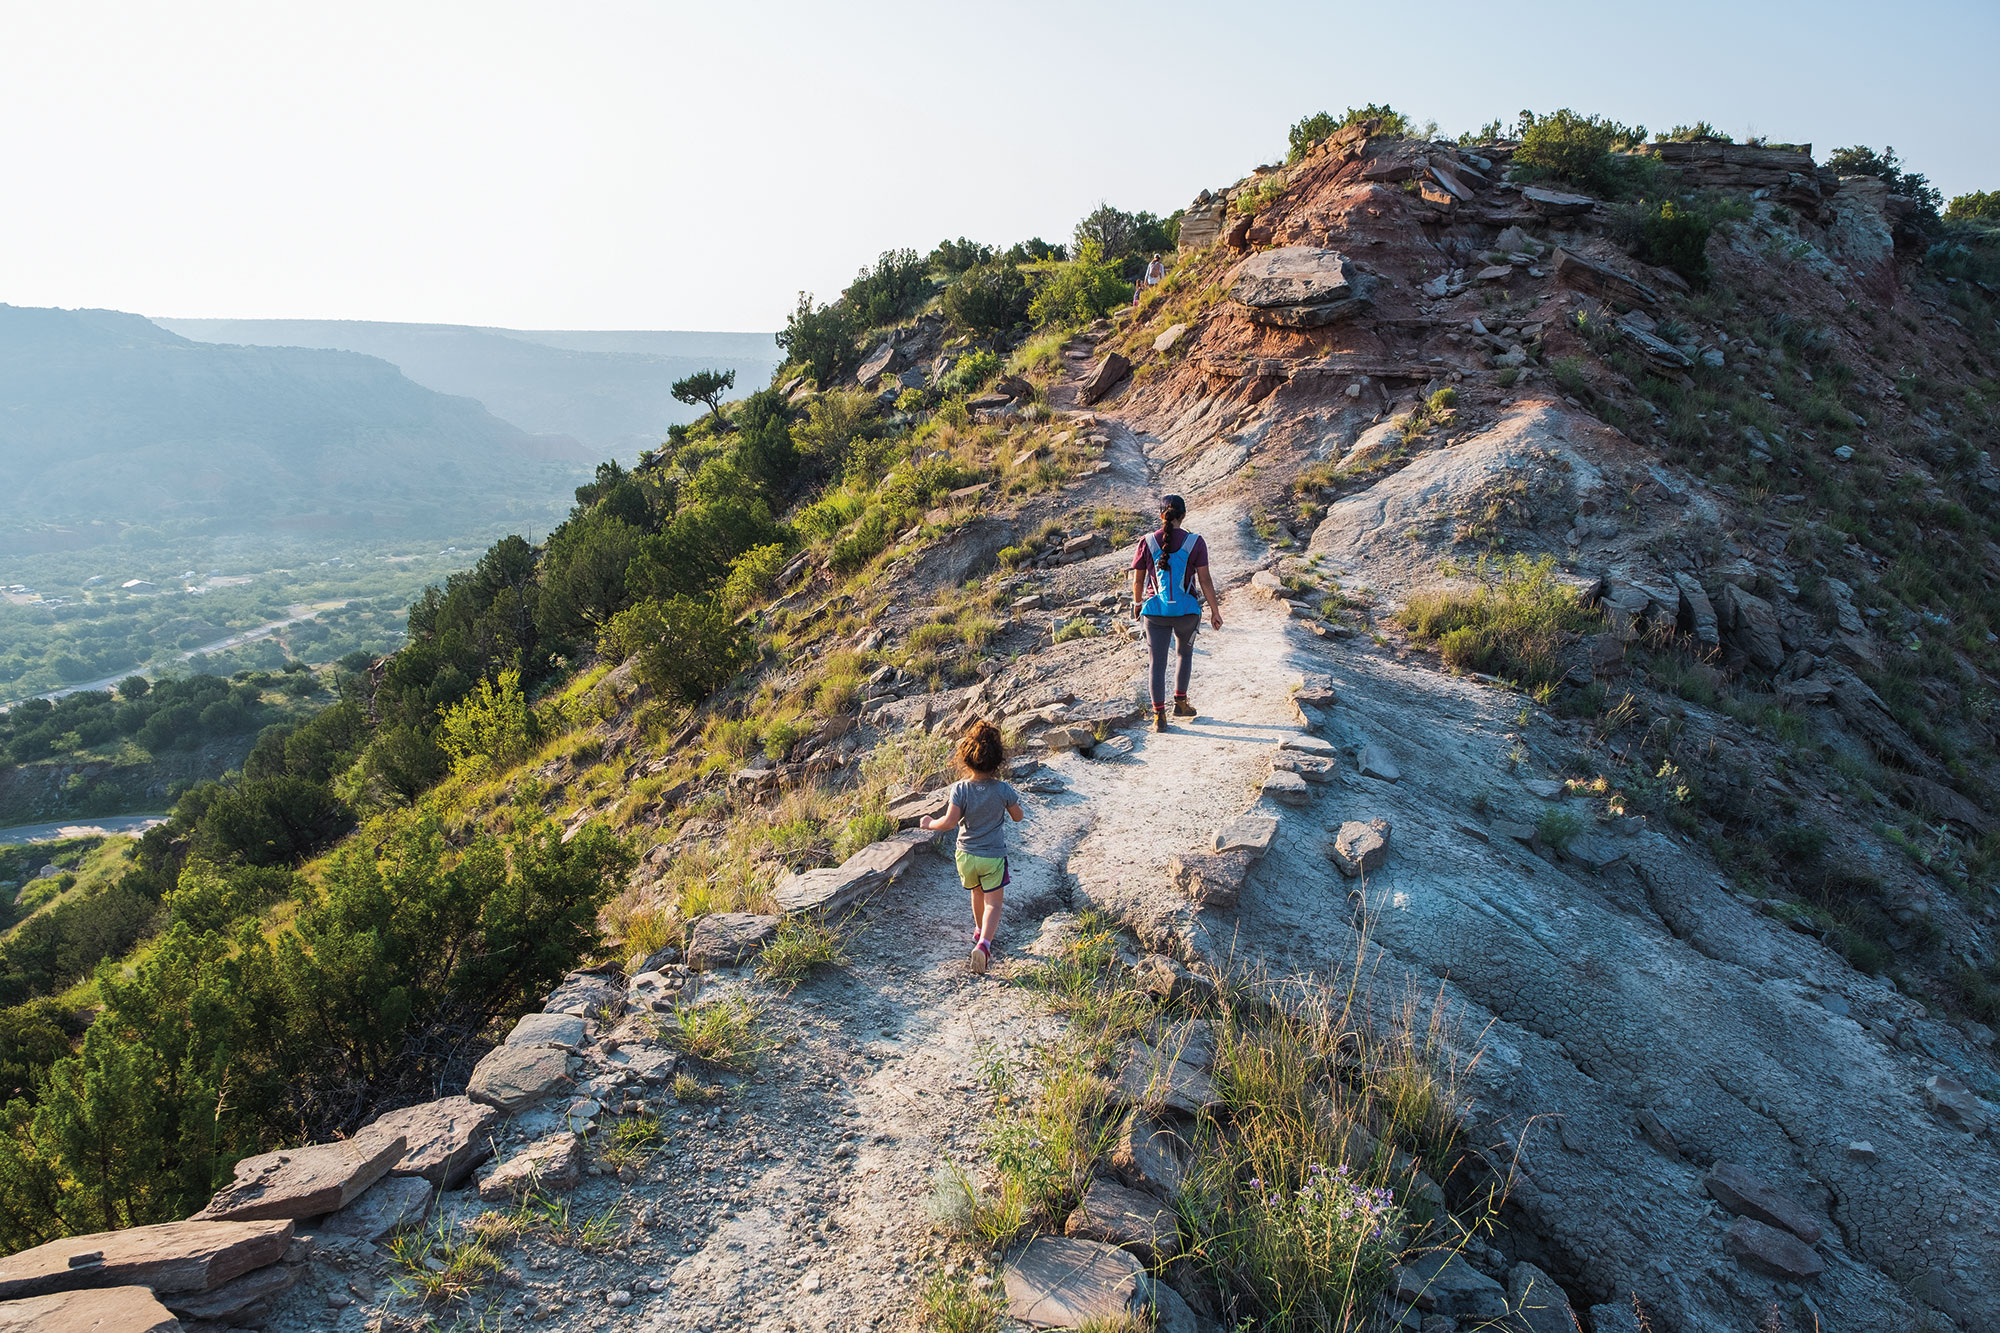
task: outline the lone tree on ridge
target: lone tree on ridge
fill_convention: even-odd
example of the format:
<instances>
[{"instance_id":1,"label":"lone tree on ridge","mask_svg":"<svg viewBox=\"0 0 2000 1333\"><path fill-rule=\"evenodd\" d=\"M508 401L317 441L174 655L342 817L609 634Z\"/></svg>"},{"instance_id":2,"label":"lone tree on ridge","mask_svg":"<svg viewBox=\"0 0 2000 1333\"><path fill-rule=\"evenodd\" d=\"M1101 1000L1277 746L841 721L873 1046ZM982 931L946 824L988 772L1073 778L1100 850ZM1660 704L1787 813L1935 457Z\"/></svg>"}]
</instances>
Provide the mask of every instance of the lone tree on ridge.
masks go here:
<instances>
[{"instance_id":1,"label":"lone tree on ridge","mask_svg":"<svg viewBox=\"0 0 2000 1333\"><path fill-rule=\"evenodd\" d=\"M670 388L674 399L690 405L699 403L706 404L719 423L725 422L719 410L719 403L723 394L734 386L735 370L719 371L704 369L677 381Z\"/></svg>"}]
</instances>

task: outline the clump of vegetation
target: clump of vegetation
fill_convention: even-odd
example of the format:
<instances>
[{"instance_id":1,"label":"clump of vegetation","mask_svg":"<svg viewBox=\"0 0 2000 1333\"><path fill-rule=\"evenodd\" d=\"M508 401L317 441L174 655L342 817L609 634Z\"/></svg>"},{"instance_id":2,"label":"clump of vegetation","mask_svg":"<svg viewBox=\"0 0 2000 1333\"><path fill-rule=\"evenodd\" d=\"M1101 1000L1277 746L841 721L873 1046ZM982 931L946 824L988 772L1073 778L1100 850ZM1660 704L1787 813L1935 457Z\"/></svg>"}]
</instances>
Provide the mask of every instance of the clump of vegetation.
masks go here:
<instances>
[{"instance_id":1,"label":"clump of vegetation","mask_svg":"<svg viewBox=\"0 0 2000 1333\"><path fill-rule=\"evenodd\" d=\"M1871 176L1885 181L1890 194L1909 201L1914 206L1916 229L1925 234L1935 232L1940 221L1941 192L1932 185L1924 175L1905 170L1892 145L1879 154L1866 146L1852 146L1834 150L1827 158L1826 167L1839 176Z\"/></svg>"},{"instance_id":2,"label":"clump of vegetation","mask_svg":"<svg viewBox=\"0 0 2000 1333\"><path fill-rule=\"evenodd\" d=\"M769 1044L762 1030L762 1013L756 1002L737 995L708 1003L678 1005L664 1035L669 1042L689 1056L713 1067L744 1073L754 1067L758 1056Z\"/></svg>"},{"instance_id":3,"label":"clump of vegetation","mask_svg":"<svg viewBox=\"0 0 2000 1333\"><path fill-rule=\"evenodd\" d=\"M1132 289L1128 280L1123 277L1119 265L1106 259L1102 245L1093 239L1081 243L1074 259L1054 267L1039 284L1028 308L1032 323L1041 328L1069 328L1082 326L1109 313L1130 300Z\"/></svg>"},{"instance_id":4,"label":"clump of vegetation","mask_svg":"<svg viewBox=\"0 0 2000 1333\"><path fill-rule=\"evenodd\" d=\"M1616 194L1641 170L1632 160L1615 156L1614 150L1628 149L1646 141L1645 126L1631 127L1598 115L1583 115L1566 108L1542 115L1523 109L1513 131L1521 143L1513 158L1518 176L1525 179L1552 179L1604 193Z\"/></svg>"},{"instance_id":5,"label":"clump of vegetation","mask_svg":"<svg viewBox=\"0 0 2000 1333\"><path fill-rule=\"evenodd\" d=\"M1551 689L1563 674L1558 655L1567 638L1596 628L1602 620L1598 612L1582 605L1575 590L1557 579L1553 556L1532 559L1516 554L1501 560L1483 556L1468 571L1474 586L1439 588L1415 594L1397 615L1397 622L1420 637L1436 643L1446 663L1455 670L1491 674L1511 679L1532 690Z\"/></svg>"},{"instance_id":6,"label":"clump of vegetation","mask_svg":"<svg viewBox=\"0 0 2000 1333\"><path fill-rule=\"evenodd\" d=\"M843 967L849 959L847 933L837 926L824 921L802 917L788 917L779 926L757 961L757 973L766 980L790 987L821 970Z\"/></svg>"},{"instance_id":7,"label":"clump of vegetation","mask_svg":"<svg viewBox=\"0 0 2000 1333\"><path fill-rule=\"evenodd\" d=\"M1371 103L1361 108L1350 108L1340 117L1324 111L1301 119L1288 129L1288 163L1295 163L1301 160L1314 144L1339 130L1371 120L1378 121L1375 133L1385 137L1410 137L1413 126L1409 118L1389 105Z\"/></svg>"}]
</instances>

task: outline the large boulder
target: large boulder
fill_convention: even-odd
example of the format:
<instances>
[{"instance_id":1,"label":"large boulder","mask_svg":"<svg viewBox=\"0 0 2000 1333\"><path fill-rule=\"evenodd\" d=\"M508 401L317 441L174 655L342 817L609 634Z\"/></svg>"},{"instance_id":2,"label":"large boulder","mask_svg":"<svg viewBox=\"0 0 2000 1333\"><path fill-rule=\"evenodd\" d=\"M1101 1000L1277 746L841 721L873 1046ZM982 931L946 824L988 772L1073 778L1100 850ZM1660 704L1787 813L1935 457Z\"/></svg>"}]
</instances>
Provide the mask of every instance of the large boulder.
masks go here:
<instances>
[{"instance_id":1,"label":"large boulder","mask_svg":"<svg viewBox=\"0 0 2000 1333\"><path fill-rule=\"evenodd\" d=\"M1302 246L1285 246L1253 255L1236 268L1229 296L1247 308L1250 317L1257 322L1293 328L1319 327L1350 317L1366 307L1367 301L1357 272L1341 252Z\"/></svg>"},{"instance_id":2,"label":"large boulder","mask_svg":"<svg viewBox=\"0 0 2000 1333\"><path fill-rule=\"evenodd\" d=\"M103 1289L63 1292L0 1304L0 1333L181 1333L182 1324L145 1286L122 1286Z\"/></svg>"},{"instance_id":3,"label":"large boulder","mask_svg":"<svg viewBox=\"0 0 2000 1333\"><path fill-rule=\"evenodd\" d=\"M1657 307L1661 300L1659 294L1650 287L1601 264L1558 247L1554 256L1556 277L1565 285L1601 300L1622 311L1642 306Z\"/></svg>"},{"instance_id":4,"label":"large boulder","mask_svg":"<svg viewBox=\"0 0 2000 1333\"><path fill-rule=\"evenodd\" d=\"M857 382L864 387L872 385L880 376L903 368L906 360L893 342L885 341L866 358L856 372Z\"/></svg>"},{"instance_id":5,"label":"large boulder","mask_svg":"<svg viewBox=\"0 0 2000 1333\"><path fill-rule=\"evenodd\" d=\"M501 1115L493 1106L482 1105L465 1096L452 1096L390 1112L369 1126L378 1132L400 1134L405 1140L404 1153L391 1169L391 1175L422 1177L440 1190L450 1190L493 1153L492 1132Z\"/></svg>"},{"instance_id":6,"label":"large boulder","mask_svg":"<svg viewBox=\"0 0 2000 1333\"><path fill-rule=\"evenodd\" d=\"M68 1237L0 1258L0 1300L11 1300L59 1291L137 1285L162 1293L209 1290L283 1258L296 1225L288 1219L247 1222L193 1220Z\"/></svg>"},{"instance_id":7,"label":"large boulder","mask_svg":"<svg viewBox=\"0 0 2000 1333\"><path fill-rule=\"evenodd\" d=\"M349 1140L259 1154L236 1162L233 1182L216 1193L195 1220L232 1220L301 1219L321 1216L343 1208L389 1172L405 1153L406 1141L402 1135L371 1126Z\"/></svg>"},{"instance_id":8,"label":"large boulder","mask_svg":"<svg viewBox=\"0 0 2000 1333\"><path fill-rule=\"evenodd\" d=\"M1719 597L1718 618L1731 646L1739 650L1756 665L1768 671L1776 671L1784 664L1785 656L1779 622L1775 609L1768 601L1731 584L1724 584Z\"/></svg>"},{"instance_id":9,"label":"large boulder","mask_svg":"<svg viewBox=\"0 0 2000 1333\"><path fill-rule=\"evenodd\" d=\"M710 914L699 920L690 938L687 953L689 965L701 970L736 966L758 955L775 935L780 918L774 915L731 912Z\"/></svg>"},{"instance_id":10,"label":"large boulder","mask_svg":"<svg viewBox=\"0 0 2000 1333\"><path fill-rule=\"evenodd\" d=\"M1005 1266L1005 1284L1008 1316L1037 1327L1077 1328L1093 1321L1121 1326L1143 1317L1145 1272L1131 1254L1114 1246L1093 1241L1043 1235L1033 1240Z\"/></svg>"},{"instance_id":11,"label":"large boulder","mask_svg":"<svg viewBox=\"0 0 2000 1333\"><path fill-rule=\"evenodd\" d=\"M1085 404L1093 404L1101 399L1130 373L1131 365L1130 360L1120 353L1113 351L1106 354L1091 370L1081 383L1078 390L1079 401Z\"/></svg>"},{"instance_id":12,"label":"large boulder","mask_svg":"<svg viewBox=\"0 0 2000 1333\"><path fill-rule=\"evenodd\" d=\"M562 1047L550 1045L503 1045L490 1052L475 1066L467 1086L467 1097L509 1114L527 1107L568 1086L568 1054Z\"/></svg>"},{"instance_id":13,"label":"large boulder","mask_svg":"<svg viewBox=\"0 0 2000 1333\"><path fill-rule=\"evenodd\" d=\"M1227 833L1231 841L1227 847L1215 854L1185 853L1172 859L1168 868L1171 882L1199 908L1227 908L1236 906L1254 859L1262 853L1255 843L1256 833L1253 829L1242 836L1248 841L1238 841L1238 835L1227 829L1217 835L1219 843ZM1274 833L1277 821L1270 819Z\"/></svg>"}]
</instances>

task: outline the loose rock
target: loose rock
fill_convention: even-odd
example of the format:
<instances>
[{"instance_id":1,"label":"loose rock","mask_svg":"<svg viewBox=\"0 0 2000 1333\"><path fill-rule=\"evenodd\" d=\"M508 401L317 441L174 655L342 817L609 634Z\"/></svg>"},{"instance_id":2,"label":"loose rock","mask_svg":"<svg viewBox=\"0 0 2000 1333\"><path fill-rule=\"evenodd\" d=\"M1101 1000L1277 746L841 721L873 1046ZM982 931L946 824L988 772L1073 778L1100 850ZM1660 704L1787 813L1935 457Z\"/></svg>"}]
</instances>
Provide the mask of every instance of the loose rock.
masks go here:
<instances>
[{"instance_id":1,"label":"loose rock","mask_svg":"<svg viewBox=\"0 0 2000 1333\"><path fill-rule=\"evenodd\" d=\"M1343 823L1328 845L1328 855L1338 869L1349 878L1354 878L1377 870L1386 860L1392 826L1384 819L1375 819L1366 822L1350 821Z\"/></svg>"},{"instance_id":2,"label":"loose rock","mask_svg":"<svg viewBox=\"0 0 2000 1333\"><path fill-rule=\"evenodd\" d=\"M536 1141L496 1167L479 1185L479 1198L490 1203L517 1198L532 1190L563 1190L575 1186L581 1177L582 1158L581 1139L574 1132L562 1131Z\"/></svg>"},{"instance_id":3,"label":"loose rock","mask_svg":"<svg viewBox=\"0 0 2000 1333\"><path fill-rule=\"evenodd\" d=\"M774 915L732 912L713 914L700 918L688 944L689 965L701 970L736 966L760 953L775 935L780 918Z\"/></svg>"},{"instance_id":4,"label":"loose rock","mask_svg":"<svg viewBox=\"0 0 2000 1333\"><path fill-rule=\"evenodd\" d=\"M1143 1269L1126 1251L1099 1242L1044 1235L1037 1237L1005 1266L1005 1284L1008 1316L1039 1327L1074 1328L1091 1321L1123 1321L1141 1318Z\"/></svg>"},{"instance_id":5,"label":"loose rock","mask_svg":"<svg viewBox=\"0 0 2000 1333\"><path fill-rule=\"evenodd\" d=\"M1150 1267L1176 1255L1180 1248L1177 1216L1155 1196L1100 1179L1092 1182L1064 1225L1067 1237L1100 1241L1128 1250Z\"/></svg>"},{"instance_id":6,"label":"loose rock","mask_svg":"<svg viewBox=\"0 0 2000 1333\"><path fill-rule=\"evenodd\" d=\"M467 1086L467 1097L510 1114L527 1107L568 1086L568 1053L561 1047L548 1045L518 1046L502 1045L484 1057L474 1069Z\"/></svg>"},{"instance_id":7,"label":"loose rock","mask_svg":"<svg viewBox=\"0 0 2000 1333\"><path fill-rule=\"evenodd\" d=\"M391 1112L375 1121L370 1128L382 1133L401 1135L405 1141L404 1153L391 1168L391 1175L421 1177L440 1189L450 1190L493 1153L492 1132L500 1113L493 1107L479 1104L464 1096L453 1096Z\"/></svg>"},{"instance_id":8,"label":"loose rock","mask_svg":"<svg viewBox=\"0 0 2000 1333\"><path fill-rule=\"evenodd\" d=\"M1790 1234L1743 1216L1732 1225L1724 1238L1725 1249L1747 1266L1775 1277L1793 1281L1802 1281L1816 1277L1824 1271L1825 1263L1812 1249Z\"/></svg>"},{"instance_id":9,"label":"loose rock","mask_svg":"<svg viewBox=\"0 0 2000 1333\"><path fill-rule=\"evenodd\" d=\"M344 1207L386 1174L404 1154L406 1143L402 1135L369 1128L350 1140L254 1155L236 1162L233 1182L219 1191L194 1219L244 1221L317 1217Z\"/></svg>"},{"instance_id":10,"label":"loose rock","mask_svg":"<svg viewBox=\"0 0 2000 1333\"><path fill-rule=\"evenodd\" d=\"M1823 1233L1803 1205L1772 1188L1748 1169L1733 1163L1719 1162L1704 1176L1703 1184L1708 1194L1730 1212L1790 1231L1808 1245L1816 1244Z\"/></svg>"}]
</instances>

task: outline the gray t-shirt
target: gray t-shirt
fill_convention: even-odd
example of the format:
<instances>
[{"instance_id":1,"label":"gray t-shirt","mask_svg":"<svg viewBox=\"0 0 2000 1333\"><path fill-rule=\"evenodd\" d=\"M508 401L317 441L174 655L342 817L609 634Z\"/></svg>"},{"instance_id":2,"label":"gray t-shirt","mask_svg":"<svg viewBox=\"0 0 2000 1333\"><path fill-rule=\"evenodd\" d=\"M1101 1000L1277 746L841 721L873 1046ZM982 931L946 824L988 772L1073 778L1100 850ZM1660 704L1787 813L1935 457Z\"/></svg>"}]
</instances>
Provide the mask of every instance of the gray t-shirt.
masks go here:
<instances>
[{"instance_id":1,"label":"gray t-shirt","mask_svg":"<svg viewBox=\"0 0 2000 1333\"><path fill-rule=\"evenodd\" d=\"M1019 803L1018 793L1009 783L996 779L981 780L965 779L955 783L950 790L949 799L964 813L958 830L956 845L959 852L982 857L1003 857L1006 850L1005 824L1007 807Z\"/></svg>"}]
</instances>

